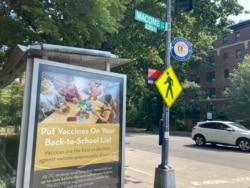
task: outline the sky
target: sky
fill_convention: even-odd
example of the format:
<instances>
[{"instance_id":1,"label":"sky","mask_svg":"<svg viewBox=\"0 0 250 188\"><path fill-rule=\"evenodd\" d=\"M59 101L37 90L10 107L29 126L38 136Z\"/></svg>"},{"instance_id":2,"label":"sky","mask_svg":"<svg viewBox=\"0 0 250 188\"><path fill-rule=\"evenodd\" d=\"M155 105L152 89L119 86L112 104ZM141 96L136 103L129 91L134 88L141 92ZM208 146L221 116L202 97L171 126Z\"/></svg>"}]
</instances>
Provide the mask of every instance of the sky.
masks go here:
<instances>
[{"instance_id":1,"label":"sky","mask_svg":"<svg viewBox=\"0 0 250 188\"><path fill-rule=\"evenodd\" d=\"M241 14L243 15L233 16L228 17L233 20L237 23L240 21L246 20L250 20L250 14L246 15L248 14ZM244 9L250 11L250 4L249 0L238 0L238 3L244 7Z\"/></svg>"}]
</instances>

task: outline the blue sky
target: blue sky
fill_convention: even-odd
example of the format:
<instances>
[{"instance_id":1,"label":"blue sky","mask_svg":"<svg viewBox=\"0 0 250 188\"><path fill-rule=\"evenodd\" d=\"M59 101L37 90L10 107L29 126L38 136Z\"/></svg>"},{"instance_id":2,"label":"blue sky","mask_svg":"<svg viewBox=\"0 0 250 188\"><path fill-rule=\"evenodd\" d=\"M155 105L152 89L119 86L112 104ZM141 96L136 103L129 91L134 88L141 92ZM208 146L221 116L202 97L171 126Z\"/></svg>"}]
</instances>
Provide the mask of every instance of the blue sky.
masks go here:
<instances>
[{"instance_id":1,"label":"blue sky","mask_svg":"<svg viewBox=\"0 0 250 188\"><path fill-rule=\"evenodd\" d=\"M240 21L246 20L250 20L250 14L241 14L243 15L233 16L228 17L233 20L237 23ZM239 4L241 4L245 9L246 10L250 11L250 4L249 0L238 0Z\"/></svg>"}]
</instances>

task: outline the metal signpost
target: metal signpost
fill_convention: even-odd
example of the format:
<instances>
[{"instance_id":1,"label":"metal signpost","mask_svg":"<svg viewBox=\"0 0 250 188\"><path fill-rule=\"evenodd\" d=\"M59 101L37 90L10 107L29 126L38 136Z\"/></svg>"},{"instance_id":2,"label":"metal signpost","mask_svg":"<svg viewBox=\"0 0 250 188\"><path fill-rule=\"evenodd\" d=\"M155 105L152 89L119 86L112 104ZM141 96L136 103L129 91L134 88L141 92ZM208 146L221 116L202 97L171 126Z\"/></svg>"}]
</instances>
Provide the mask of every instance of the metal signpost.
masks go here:
<instances>
[{"instance_id":1,"label":"metal signpost","mask_svg":"<svg viewBox=\"0 0 250 188\"><path fill-rule=\"evenodd\" d=\"M175 182L175 171L169 166L168 162L169 162L168 158L169 150L169 113L170 109L164 105L163 110L163 116L162 149L162 161L161 163L155 171L155 175L154 188L174 188L176 187ZM145 29L155 32L157 31L157 28L161 30L167 31L166 35L165 66L166 68L170 66L170 47L171 41L170 43L171 37L171 0L167 0L167 23L159 19L142 12L138 10L135 10L135 20L145 23ZM163 79L170 79L163 77L165 76L160 76L161 81L156 80L159 82L158 83L159 87L163 85ZM172 89L170 85L170 89L168 88L166 89L167 94L169 91L171 94L173 87ZM174 100L169 101L171 105L173 104ZM166 77L170 76L176 75L173 73L169 75ZM169 86L171 81L167 81ZM178 88L178 92L182 91ZM163 74L166 72L165 70ZM166 104L169 104L166 102L165 100Z\"/></svg>"},{"instance_id":2,"label":"metal signpost","mask_svg":"<svg viewBox=\"0 0 250 188\"><path fill-rule=\"evenodd\" d=\"M169 129L170 125L169 122L170 112L170 108L177 98L181 92L182 88L170 64L170 53L172 48L172 54L175 59L179 61L185 61L191 56L192 50L190 43L184 38L179 38L173 41L172 47L171 44L171 0L167 0L167 9L166 13L167 21L166 23L159 19L142 12L138 10L135 10L135 20L145 23L145 29L155 32L157 32L157 28L158 29L166 31L166 39L165 62L165 71L161 75L156 81L155 83L166 104L167 105L163 105L163 118L162 131L160 134L160 142L162 145L162 157L161 164L157 167L155 171L155 175L154 188L176 188L175 177L175 171L169 165ZM184 1L176 1L177 7L179 7L182 11L191 10L190 7L192 7L192 0ZM186 5L190 5L189 9L184 9Z\"/></svg>"},{"instance_id":3,"label":"metal signpost","mask_svg":"<svg viewBox=\"0 0 250 188\"><path fill-rule=\"evenodd\" d=\"M163 105L163 126L162 153L162 160L161 164L157 167L155 171L155 175L154 188L174 188L176 187L175 178L175 171L169 165L169 122L170 110L167 106ZM167 28L166 39L165 62L165 66L166 68L170 66L170 56L171 36L171 0L167 0L167 10L166 14L167 18L167 24L168 24Z\"/></svg>"}]
</instances>

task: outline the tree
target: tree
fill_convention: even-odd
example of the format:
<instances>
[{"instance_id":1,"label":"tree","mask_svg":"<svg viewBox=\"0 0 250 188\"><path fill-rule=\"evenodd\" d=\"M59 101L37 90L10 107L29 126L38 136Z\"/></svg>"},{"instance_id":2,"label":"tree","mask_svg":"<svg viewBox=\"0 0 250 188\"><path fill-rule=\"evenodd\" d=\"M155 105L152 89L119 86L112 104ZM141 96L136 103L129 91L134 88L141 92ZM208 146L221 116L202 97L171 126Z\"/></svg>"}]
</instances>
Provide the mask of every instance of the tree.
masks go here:
<instances>
[{"instance_id":1,"label":"tree","mask_svg":"<svg viewBox=\"0 0 250 188\"><path fill-rule=\"evenodd\" d=\"M2 126L8 126L6 125L12 126L16 126L21 125L21 114L22 110L23 94L23 87L19 82L15 81L0 91L0 118Z\"/></svg>"},{"instance_id":2,"label":"tree","mask_svg":"<svg viewBox=\"0 0 250 188\"><path fill-rule=\"evenodd\" d=\"M16 81L14 81L4 89L0 90L0 127L5 127L10 126L15 128L15 130L19 129L21 124L22 102L23 104L23 85ZM15 136L8 136L5 143L7 147L5 149L5 156L8 160L8 161L16 170L17 164L19 141L19 137ZM0 161L0 166L3 165ZM6 176L10 175L8 172Z\"/></svg>"},{"instance_id":3,"label":"tree","mask_svg":"<svg viewBox=\"0 0 250 188\"><path fill-rule=\"evenodd\" d=\"M250 109L250 86L249 88L250 82L250 57L249 55L244 58L243 62L238 64L238 68L234 70L232 74L230 75L230 79L232 83L232 88L231 88L225 92L226 97L229 101L229 105L227 106L227 110L228 116L233 120L238 119L244 119L249 121L249 113L248 113Z\"/></svg>"},{"instance_id":4,"label":"tree","mask_svg":"<svg viewBox=\"0 0 250 188\"><path fill-rule=\"evenodd\" d=\"M120 26L120 22L123 18L124 11L126 10L124 5L129 1L127 0L123 1L113 0L46 0L42 1L38 0L0 0L0 49L2 49L0 52L0 63L3 63L5 59L17 44L28 45L34 43L45 43L88 48L100 48L101 44L105 41L107 36L117 32ZM1 51L5 52L5 56L2 58Z\"/></svg>"},{"instance_id":5,"label":"tree","mask_svg":"<svg viewBox=\"0 0 250 188\"><path fill-rule=\"evenodd\" d=\"M135 117L140 118L147 124L157 124L162 114L162 100L160 95L147 84L147 69L150 68L164 70L164 66L166 37L166 32L162 31L155 33L148 31L144 29L143 23L134 20L134 11L137 9L155 17L166 20L166 2L145 0L133 1L127 5L127 10L122 25L117 34L113 34L103 46L104 49L113 51L123 57L129 57L135 60L131 63L118 68L115 70L128 75L128 82L127 113L128 115L127 120L131 120L130 117L134 117L133 121L138 122ZM172 28L171 32L172 38L179 37L183 37L188 39L192 43L193 53L192 57L189 61L180 63L171 58L171 63L181 83L186 79L186 68L191 63L196 64L206 62L199 56L202 54L206 55L206 51L212 47L212 43L223 31L228 31L227 27L234 22L227 19L228 15L237 15L244 9L236 1L214 0L216 1L197 0L193 2L193 11L179 15L175 15L173 9L172 14ZM175 119L179 119L183 118L181 111L190 111L190 105L180 105L174 104L170 114ZM146 107L150 105L148 98L155 99L151 108L149 112ZM159 118L152 122L149 117L153 111L155 117ZM181 98L176 100L185 103ZM137 105L142 103L144 101L143 105ZM148 92L149 90L155 92ZM130 114L131 111L134 115ZM149 94L149 96L144 94Z\"/></svg>"},{"instance_id":6,"label":"tree","mask_svg":"<svg viewBox=\"0 0 250 188\"><path fill-rule=\"evenodd\" d=\"M120 56L135 59L132 63L117 68L111 71L123 73L128 75L127 101L128 113L133 117L131 112L135 111L144 116L135 116L143 119L150 124L150 117L160 117L162 113L162 105L158 105L162 100L156 89L147 84L147 69L152 68L164 70L164 66L166 35L166 31L159 31L156 33L152 33L144 29L143 24L134 20L134 10L138 9L155 17L166 20L166 1L138 0L126 0L122 1L114 0L105 1L101 0L89 0L85 1L67 0L47 0L43 1L35 0L26 1L22 0L15 1L2 1L0 13L0 45L5 56L0 55L2 62L10 50L17 44L30 44L36 42L40 42L58 44L78 47L93 48L104 50L108 50ZM193 11L179 15L174 15L174 0L172 0L172 38L179 37L185 37L192 43L193 51L193 56L188 62L180 63L172 59L171 63L180 81L183 83L186 77L185 72L187 65L191 62L195 63L200 61L199 54L203 54L211 47L214 40L220 33L225 31L232 22L227 19L228 15L237 15L243 11L243 7L233 0L216 0L212 1L202 0L193 0ZM154 105L150 106L149 99L153 99ZM145 107L154 109L148 110L145 114ZM153 115L147 114L153 111ZM151 94L147 97L145 93Z\"/></svg>"},{"instance_id":7,"label":"tree","mask_svg":"<svg viewBox=\"0 0 250 188\"><path fill-rule=\"evenodd\" d=\"M193 127L190 127L192 124L191 120L200 120L201 116L202 109L200 104L199 101L202 97L204 93L200 90L200 86L196 83L185 80L182 84L182 86L183 90L178 99L175 103L171 109L171 122L173 122L173 128L179 130L189 130ZM190 100L185 100L188 99Z\"/></svg>"}]
</instances>

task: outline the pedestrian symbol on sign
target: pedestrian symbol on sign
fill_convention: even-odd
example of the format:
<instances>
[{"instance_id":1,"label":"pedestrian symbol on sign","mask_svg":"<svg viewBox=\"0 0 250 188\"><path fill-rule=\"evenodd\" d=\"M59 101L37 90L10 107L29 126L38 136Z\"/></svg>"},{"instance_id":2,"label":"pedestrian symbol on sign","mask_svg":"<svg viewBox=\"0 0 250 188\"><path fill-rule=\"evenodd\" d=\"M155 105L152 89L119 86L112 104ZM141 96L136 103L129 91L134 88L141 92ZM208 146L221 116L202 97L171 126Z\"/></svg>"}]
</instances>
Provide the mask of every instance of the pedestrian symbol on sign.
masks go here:
<instances>
[{"instance_id":1,"label":"pedestrian symbol on sign","mask_svg":"<svg viewBox=\"0 0 250 188\"><path fill-rule=\"evenodd\" d=\"M171 66L170 66L166 68L166 69L160 76L156 81L155 83L163 99L168 107L170 108L175 101L178 97L182 90L181 84L179 82Z\"/></svg>"},{"instance_id":2,"label":"pedestrian symbol on sign","mask_svg":"<svg viewBox=\"0 0 250 188\"><path fill-rule=\"evenodd\" d=\"M169 76L169 72L167 72L167 79L164 83L164 84L168 84L166 95L166 98L168 98L168 95L169 91L170 91L172 99L173 99L173 93L172 89L173 83L173 79Z\"/></svg>"}]
</instances>

